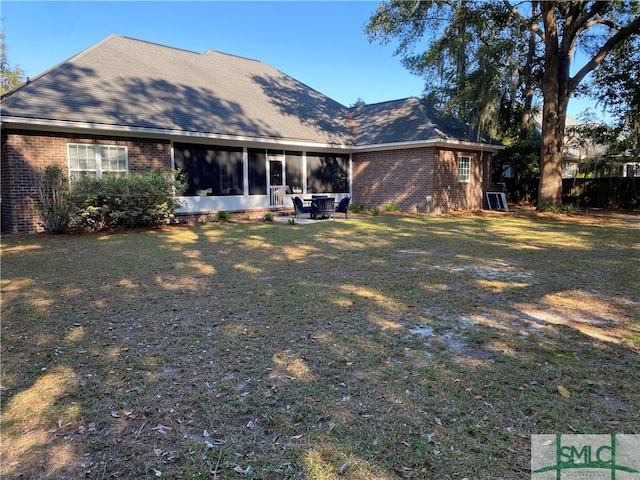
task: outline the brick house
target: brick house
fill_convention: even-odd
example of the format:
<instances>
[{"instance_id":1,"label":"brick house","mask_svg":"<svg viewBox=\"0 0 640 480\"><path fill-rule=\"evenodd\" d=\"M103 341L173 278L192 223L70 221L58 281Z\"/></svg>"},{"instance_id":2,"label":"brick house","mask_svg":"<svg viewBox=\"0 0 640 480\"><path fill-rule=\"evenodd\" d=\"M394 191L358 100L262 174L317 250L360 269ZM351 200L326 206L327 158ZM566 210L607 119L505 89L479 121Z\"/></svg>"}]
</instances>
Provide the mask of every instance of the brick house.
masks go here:
<instances>
[{"instance_id":1,"label":"brick house","mask_svg":"<svg viewBox=\"0 0 640 480\"><path fill-rule=\"evenodd\" d=\"M188 174L189 184L178 213L191 218L219 211L277 211L290 209L292 196L323 193L340 199L347 196L369 208L392 203L409 212L435 212L483 208L483 192L489 187L491 156L502 146L474 132L467 124L439 117L433 108L416 98L348 108L262 62L213 51L200 54L125 37L112 35L2 97L1 207L3 232L26 233L43 230L35 208L34 173L51 164L63 167L71 179L84 175L97 176L143 171L150 168L180 169Z\"/></svg>"}]
</instances>

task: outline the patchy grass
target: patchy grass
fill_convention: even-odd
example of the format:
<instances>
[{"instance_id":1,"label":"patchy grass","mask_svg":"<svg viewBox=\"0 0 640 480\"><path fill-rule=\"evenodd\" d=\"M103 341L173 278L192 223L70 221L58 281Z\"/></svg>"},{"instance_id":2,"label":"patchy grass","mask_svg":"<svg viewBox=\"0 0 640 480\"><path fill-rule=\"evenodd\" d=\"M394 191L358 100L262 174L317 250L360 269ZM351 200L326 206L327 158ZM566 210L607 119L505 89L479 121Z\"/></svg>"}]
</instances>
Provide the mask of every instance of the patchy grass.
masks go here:
<instances>
[{"instance_id":1,"label":"patchy grass","mask_svg":"<svg viewBox=\"0 0 640 480\"><path fill-rule=\"evenodd\" d=\"M313 224L222 223L156 230L80 236L33 236L4 238L2 245L2 478L16 478L361 479L437 478L528 479L531 433L640 433L640 224L609 219L505 215L404 216L396 214Z\"/></svg>"}]
</instances>

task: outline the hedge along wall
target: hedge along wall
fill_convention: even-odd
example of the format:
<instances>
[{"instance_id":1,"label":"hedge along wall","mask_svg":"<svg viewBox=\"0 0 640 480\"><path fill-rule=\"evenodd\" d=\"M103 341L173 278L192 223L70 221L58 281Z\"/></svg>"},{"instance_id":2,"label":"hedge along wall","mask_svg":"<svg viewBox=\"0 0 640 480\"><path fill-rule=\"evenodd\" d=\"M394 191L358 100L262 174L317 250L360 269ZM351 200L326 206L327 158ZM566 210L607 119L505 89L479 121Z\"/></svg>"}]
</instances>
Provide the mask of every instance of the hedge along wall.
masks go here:
<instances>
[{"instance_id":1,"label":"hedge along wall","mask_svg":"<svg viewBox=\"0 0 640 480\"><path fill-rule=\"evenodd\" d=\"M34 180L35 174L50 165L56 165L68 171L67 144L72 143L127 146L128 154L128 172L139 172L154 168L162 168L166 169L171 167L171 148L169 140L139 139L107 136L41 132L5 129L2 133L1 180L2 204L2 233L32 233L44 231L40 218L36 210L36 194Z\"/></svg>"},{"instance_id":2,"label":"hedge along wall","mask_svg":"<svg viewBox=\"0 0 640 480\"><path fill-rule=\"evenodd\" d=\"M363 204L367 208L377 207L382 208L389 203L397 205L403 212L438 213L457 210L482 209L484 202L484 192L490 185L490 165L491 155L485 152L481 157L478 152L443 150L435 148L416 148L373 152L354 153L353 158L353 192L354 202ZM470 182L458 182L458 155L471 156Z\"/></svg>"}]
</instances>

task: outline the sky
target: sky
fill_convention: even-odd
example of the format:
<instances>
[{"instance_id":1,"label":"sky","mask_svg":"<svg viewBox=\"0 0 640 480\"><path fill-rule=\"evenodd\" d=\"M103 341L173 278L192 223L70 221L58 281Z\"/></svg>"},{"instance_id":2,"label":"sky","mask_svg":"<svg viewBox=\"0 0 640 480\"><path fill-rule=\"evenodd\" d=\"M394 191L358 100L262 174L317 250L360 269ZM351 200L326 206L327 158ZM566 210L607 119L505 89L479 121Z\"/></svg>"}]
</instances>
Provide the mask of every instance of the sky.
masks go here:
<instances>
[{"instance_id":1,"label":"sky","mask_svg":"<svg viewBox=\"0 0 640 480\"><path fill-rule=\"evenodd\" d=\"M0 8L8 58L11 66L20 66L28 77L33 78L112 34L117 34L201 53L209 49L263 61L348 107L360 99L370 104L422 95L425 81L403 68L399 57L394 55L395 46L369 42L363 29L379 3L368 1L255 1L108 1L1 1ZM584 101L570 103L569 114L574 117L587 106Z\"/></svg>"}]
</instances>

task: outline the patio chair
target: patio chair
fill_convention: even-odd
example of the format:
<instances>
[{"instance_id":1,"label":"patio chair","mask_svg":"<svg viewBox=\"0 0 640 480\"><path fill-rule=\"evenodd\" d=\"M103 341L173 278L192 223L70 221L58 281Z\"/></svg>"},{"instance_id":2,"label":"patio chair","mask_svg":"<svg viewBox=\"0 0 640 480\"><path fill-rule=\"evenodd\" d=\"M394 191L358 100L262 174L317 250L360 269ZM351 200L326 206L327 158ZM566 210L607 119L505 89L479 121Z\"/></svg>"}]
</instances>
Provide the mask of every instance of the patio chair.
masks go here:
<instances>
[{"instance_id":1,"label":"patio chair","mask_svg":"<svg viewBox=\"0 0 640 480\"><path fill-rule=\"evenodd\" d=\"M348 212L348 208L350 200L350 196L345 198L341 199L335 210L336 213L343 213L345 214L345 218L347 218Z\"/></svg>"},{"instance_id":2,"label":"patio chair","mask_svg":"<svg viewBox=\"0 0 640 480\"><path fill-rule=\"evenodd\" d=\"M299 214L310 213L311 210L310 207L305 207L303 204L302 200L298 197L297 196L292 198L293 204L294 204L295 218L297 219Z\"/></svg>"},{"instance_id":3,"label":"patio chair","mask_svg":"<svg viewBox=\"0 0 640 480\"><path fill-rule=\"evenodd\" d=\"M335 221L335 198L328 198L316 198L312 200L311 205L311 218L315 219L324 217L333 218Z\"/></svg>"}]
</instances>

